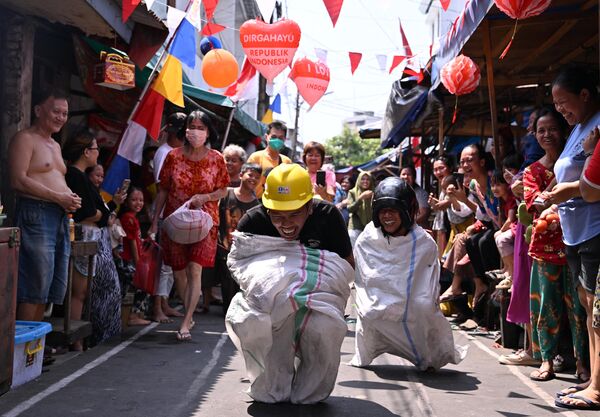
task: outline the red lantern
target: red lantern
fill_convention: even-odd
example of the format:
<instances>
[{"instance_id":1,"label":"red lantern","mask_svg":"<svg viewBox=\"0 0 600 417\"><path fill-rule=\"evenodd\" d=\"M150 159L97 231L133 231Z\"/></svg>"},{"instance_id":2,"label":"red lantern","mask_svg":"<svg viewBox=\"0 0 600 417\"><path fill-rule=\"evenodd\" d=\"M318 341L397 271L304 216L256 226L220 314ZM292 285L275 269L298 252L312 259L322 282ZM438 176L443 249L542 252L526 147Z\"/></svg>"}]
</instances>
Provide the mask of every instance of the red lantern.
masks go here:
<instances>
[{"instance_id":1,"label":"red lantern","mask_svg":"<svg viewBox=\"0 0 600 417\"><path fill-rule=\"evenodd\" d=\"M499 9L510 17L516 20L515 25L511 39L501 55L500 60L506 55L515 37L518 20L527 18L539 15L549 7L551 0L494 0L494 2Z\"/></svg>"},{"instance_id":2,"label":"red lantern","mask_svg":"<svg viewBox=\"0 0 600 417\"><path fill-rule=\"evenodd\" d=\"M291 63L299 45L301 34L301 30L297 23L291 20L282 20L272 24L268 24L258 20L248 20L240 28L240 40L245 53L249 62L271 83L276 76Z\"/></svg>"},{"instance_id":3,"label":"red lantern","mask_svg":"<svg viewBox=\"0 0 600 417\"><path fill-rule=\"evenodd\" d=\"M327 89L330 79L330 74L329 69L324 63L311 61L307 58L303 58L296 61L293 66L290 77L296 85L300 94L311 107L323 96Z\"/></svg>"},{"instance_id":4,"label":"red lantern","mask_svg":"<svg viewBox=\"0 0 600 417\"><path fill-rule=\"evenodd\" d=\"M456 103L452 123L455 122L457 110L458 96L470 93L476 89L479 84L481 77L479 68L472 59L461 54L444 65L440 74L442 83L450 93L456 95Z\"/></svg>"},{"instance_id":5,"label":"red lantern","mask_svg":"<svg viewBox=\"0 0 600 417\"><path fill-rule=\"evenodd\" d=\"M217 88L223 88L228 86L237 80L239 69L238 64L235 58L230 52L223 49L213 49L204 56L201 69L202 75L206 83L211 86Z\"/></svg>"}]
</instances>

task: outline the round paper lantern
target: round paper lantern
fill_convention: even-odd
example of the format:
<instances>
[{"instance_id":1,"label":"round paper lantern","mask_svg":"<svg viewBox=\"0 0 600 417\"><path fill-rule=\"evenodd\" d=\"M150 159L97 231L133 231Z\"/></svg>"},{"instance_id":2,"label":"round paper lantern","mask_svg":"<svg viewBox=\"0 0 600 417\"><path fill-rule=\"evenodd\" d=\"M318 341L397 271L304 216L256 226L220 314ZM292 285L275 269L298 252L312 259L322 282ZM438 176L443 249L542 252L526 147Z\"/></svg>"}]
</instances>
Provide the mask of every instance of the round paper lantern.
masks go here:
<instances>
[{"instance_id":1,"label":"round paper lantern","mask_svg":"<svg viewBox=\"0 0 600 417\"><path fill-rule=\"evenodd\" d=\"M292 62L295 53L299 45L301 34L301 30L297 23L291 20L282 20L272 24L268 24L262 21L252 19L245 22L240 28L240 41L249 62L271 83L276 76Z\"/></svg>"},{"instance_id":2,"label":"round paper lantern","mask_svg":"<svg viewBox=\"0 0 600 417\"><path fill-rule=\"evenodd\" d=\"M442 83L450 93L457 96L452 123L454 123L456 119L458 99L459 95L467 94L475 90L479 84L481 77L479 67L468 57L461 54L450 61L443 66L440 74Z\"/></svg>"},{"instance_id":3,"label":"round paper lantern","mask_svg":"<svg viewBox=\"0 0 600 417\"><path fill-rule=\"evenodd\" d=\"M200 42L200 49L202 54L205 55L210 51L213 49L221 49L222 45L221 41L217 38L213 36L208 36L203 38Z\"/></svg>"},{"instance_id":4,"label":"round paper lantern","mask_svg":"<svg viewBox=\"0 0 600 417\"><path fill-rule=\"evenodd\" d=\"M527 18L539 15L549 7L551 0L494 0L494 2L499 9L510 17L516 20L512 36L508 44L502 53L500 59L504 58L508 51L514 39L516 32L518 20Z\"/></svg>"},{"instance_id":5,"label":"round paper lantern","mask_svg":"<svg viewBox=\"0 0 600 417\"><path fill-rule=\"evenodd\" d=\"M234 56L226 50L222 49L213 49L206 54L202 61L202 75L206 83L211 86L217 88L223 88L228 86L237 80L239 69L238 64Z\"/></svg>"},{"instance_id":6,"label":"round paper lantern","mask_svg":"<svg viewBox=\"0 0 600 417\"><path fill-rule=\"evenodd\" d=\"M323 62L314 62L307 58L303 58L296 61L293 66L290 77L296 85L300 94L303 98L311 107L323 96L327 89L330 79L330 74L329 69Z\"/></svg>"}]
</instances>

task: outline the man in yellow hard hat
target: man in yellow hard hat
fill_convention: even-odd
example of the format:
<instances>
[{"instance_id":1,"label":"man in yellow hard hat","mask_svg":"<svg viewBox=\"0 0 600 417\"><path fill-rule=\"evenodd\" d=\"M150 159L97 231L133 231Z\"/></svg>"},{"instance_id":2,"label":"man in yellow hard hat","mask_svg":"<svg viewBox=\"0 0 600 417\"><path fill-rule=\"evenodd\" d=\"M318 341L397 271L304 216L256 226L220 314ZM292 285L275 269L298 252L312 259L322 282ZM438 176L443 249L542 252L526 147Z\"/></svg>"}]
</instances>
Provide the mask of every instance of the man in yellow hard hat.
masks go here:
<instances>
[{"instance_id":1,"label":"man in yellow hard hat","mask_svg":"<svg viewBox=\"0 0 600 417\"><path fill-rule=\"evenodd\" d=\"M328 250L337 254L354 266L354 260L350 241L342 215L334 205L322 200L313 199L313 187L308 172L298 164L282 164L273 169L269 174L266 180L266 189L262 196L262 204L248 211L238 225L238 231L247 233L277 237L281 237L287 240L298 240L304 245L311 248Z\"/></svg>"}]
</instances>

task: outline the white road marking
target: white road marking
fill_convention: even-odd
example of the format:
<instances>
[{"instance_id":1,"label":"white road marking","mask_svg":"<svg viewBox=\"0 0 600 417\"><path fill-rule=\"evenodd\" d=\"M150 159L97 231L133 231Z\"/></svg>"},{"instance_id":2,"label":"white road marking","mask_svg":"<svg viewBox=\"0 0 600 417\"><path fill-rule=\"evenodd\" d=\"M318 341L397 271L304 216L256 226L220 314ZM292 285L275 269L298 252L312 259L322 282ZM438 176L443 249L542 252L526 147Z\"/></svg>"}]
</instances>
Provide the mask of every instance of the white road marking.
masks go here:
<instances>
[{"instance_id":1,"label":"white road marking","mask_svg":"<svg viewBox=\"0 0 600 417\"><path fill-rule=\"evenodd\" d=\"M553 397L547 393L531 380L520 372L517 366L513 365L503 365L525 385L545 402L559 413L566 417L578 417L577 413L570 411L563 411L555 406L554 397ZM479 348L497 360L500 355L499 355L484 344L476 339L471 337L463 331L459 332L466 336Z\"/></svg>"},{"instance_id":2,"label":"white road marking","mask_svg":"<svg viewBox=\"0 0 600 417\"><path fill-rule=\"evenodd\" d=\"M146 334L160 323L152 323L144 328L127 340L121 343L109 351L87 364L77 371L55 383L16 407L4 414L3 417L15 417L19 415L47 397L62 389L75 380L105 362L112 357L120 352L142 336Z\"/></svg>"}]
</instances>

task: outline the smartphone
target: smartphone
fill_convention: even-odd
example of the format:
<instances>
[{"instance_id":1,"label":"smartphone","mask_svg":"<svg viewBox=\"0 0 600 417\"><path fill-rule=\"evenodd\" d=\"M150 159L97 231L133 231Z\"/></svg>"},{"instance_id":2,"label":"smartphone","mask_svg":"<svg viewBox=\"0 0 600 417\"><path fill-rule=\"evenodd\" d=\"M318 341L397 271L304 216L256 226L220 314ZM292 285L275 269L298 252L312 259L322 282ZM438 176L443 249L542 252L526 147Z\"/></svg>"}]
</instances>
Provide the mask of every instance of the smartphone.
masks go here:
<instances>
[{"instance_id":1,"label":"smartphone","mask_svg":"<svg viewBox=\"0 0 600 417\"><path fill-rule=\"evenodd\" d=\"M122 192L126 192L128 189L130 185L131 181L130 179L124 179L122 184L120 188L121 193Z\"/></svg>"},{"instance_id":2,"label":"smartphone","mask_svg":"<svg viewBox=\"0 0 600 417\"><path fill-rule=\"evenodd\" d=\"M455 172L453 175L456 179L459 186L462 187L464 186L464 173Z\"/></svg>"},{"instance_id":3,"label":"smartphone","mask_svg":"<svg viewBox=\"0 0 600 417\"><path fill-rule=\"evenodd\" d=\"M322 170L318 170L316 173L316 181L317 185L324 186L326 186L326 172Z\"/></svg>"}]
</instances>

